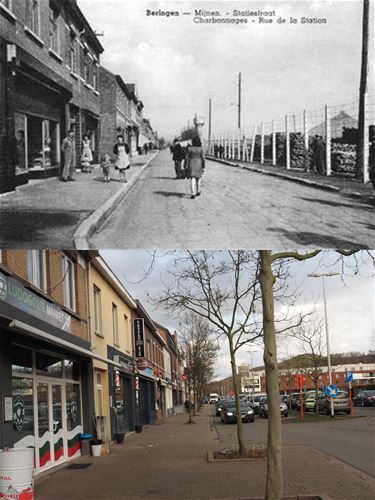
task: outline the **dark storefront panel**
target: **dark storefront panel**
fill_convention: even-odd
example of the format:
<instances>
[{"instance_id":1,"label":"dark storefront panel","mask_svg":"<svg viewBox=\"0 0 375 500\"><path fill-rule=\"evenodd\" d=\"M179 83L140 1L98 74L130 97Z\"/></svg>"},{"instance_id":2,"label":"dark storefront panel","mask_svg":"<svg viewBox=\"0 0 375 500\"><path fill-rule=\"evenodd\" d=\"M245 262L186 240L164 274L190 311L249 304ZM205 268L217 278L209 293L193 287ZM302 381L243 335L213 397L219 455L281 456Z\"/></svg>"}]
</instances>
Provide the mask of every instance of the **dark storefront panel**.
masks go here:
<instances>
[{"instance_id":1,"label":"dark storefront panel","mask_svg":"<svg viewBox=\"0 0 375 500\"><path fill-rule=\"evenodd\" d=\"M154 382L140 378L139 381L139 425L147 425L155 423L156 419L155 402L155 391Z\"/></svg>"}]
</instances>

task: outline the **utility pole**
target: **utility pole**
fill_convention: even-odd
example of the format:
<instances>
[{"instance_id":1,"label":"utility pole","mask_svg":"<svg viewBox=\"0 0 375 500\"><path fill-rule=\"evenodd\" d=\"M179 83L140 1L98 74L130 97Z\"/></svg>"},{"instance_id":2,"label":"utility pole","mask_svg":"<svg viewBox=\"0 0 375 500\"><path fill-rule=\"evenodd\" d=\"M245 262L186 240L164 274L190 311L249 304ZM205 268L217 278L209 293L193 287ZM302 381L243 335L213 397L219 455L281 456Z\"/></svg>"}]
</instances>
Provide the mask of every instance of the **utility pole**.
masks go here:
<instances>
[{"instance_id":1,"label":"utility pole","mask_svg":"<svg viewBox=\"0 0 375 500\"><path fill-rule=\"evenodd\" d=\"M211 150L211 141L212 123L212 100L213 99L209 98L209 120L208 139L208 148L210 152Z\"/></svg>"},{"instance_id":2,"label":"utility pole","mask_svg":"<svg viewBox=\"0 0 375 500\"><path fill-rule=\"evenodd\" d=\"M365 172L363 171L367 164L364 157L365 143L365 128L366 124L365 115L365 111L367 88L368 66L369 27L369 0L363 0L363 10L362 33L362 49L361 72L360 80L359 101L358 126L357 158L356 165L356 177L359 179L366 177Z\"/></svg>"}]
</instances>

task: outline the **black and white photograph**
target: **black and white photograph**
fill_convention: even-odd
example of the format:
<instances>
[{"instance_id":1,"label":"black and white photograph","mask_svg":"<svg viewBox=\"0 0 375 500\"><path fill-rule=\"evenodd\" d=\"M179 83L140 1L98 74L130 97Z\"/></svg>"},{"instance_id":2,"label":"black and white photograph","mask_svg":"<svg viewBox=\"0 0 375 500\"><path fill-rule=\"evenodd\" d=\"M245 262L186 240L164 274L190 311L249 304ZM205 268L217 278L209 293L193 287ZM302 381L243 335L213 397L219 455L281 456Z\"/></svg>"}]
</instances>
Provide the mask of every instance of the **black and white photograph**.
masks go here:
<instances>
[{"instance_id":1,"label":"black and white photograph","mask_svg":"<svg viewBox=\"0 0 375 500\"><path fill-rule=\"evenodd\" d=\"M372 248L374 244L373 208L374 132L375 121L373 8L366 12L362 1L184 2L150 2L83 0L76 2L7 0L1 2L1 88L0 245L75 248L213 248L267 247Z\"/></svg>"},{"instance_id":2,"label":"black and white photograph","mask_svg":"<svg viewBox=\"0 0 375 500\"><path fill-rule=\"evenodd\" d=\"M261 500L373 500L375 493L375 74L375 0L0 0L0 500Z\"/></svg>"}]
</instances>

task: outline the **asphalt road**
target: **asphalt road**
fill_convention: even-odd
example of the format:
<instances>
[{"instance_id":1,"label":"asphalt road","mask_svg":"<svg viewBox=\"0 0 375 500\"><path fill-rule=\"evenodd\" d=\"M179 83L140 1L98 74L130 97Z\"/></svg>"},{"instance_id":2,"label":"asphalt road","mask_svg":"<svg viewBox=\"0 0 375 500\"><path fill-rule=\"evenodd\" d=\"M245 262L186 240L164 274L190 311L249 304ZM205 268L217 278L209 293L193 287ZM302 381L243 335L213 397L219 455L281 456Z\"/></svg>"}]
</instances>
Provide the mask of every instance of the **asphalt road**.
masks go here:
<instances>
[{"instance_id":1,"label":"asphalt road","mask_svg":"<svg viewBox=\"0 0 375 500\"><path fill-rule=\"evenodd\" d=\"M312 447L329 454L375 477L375 407L358 408L354 407L354 416L361 416L365 418L352 418L348 417L344 420L337 420L333 419L328 421L296 423L288 422L282 418L283 443L293 445L297 444ZM254 423L244 423L246 441L267 442L267 419L263 419L256 416ZM219 417L214 417L215 424L218 435L220 441L236 443L236 425L222 425Z\"/></svg>"},{"instance_id":2,"label":"asphalt road","mask_svg":"<svg viewBox=\"0 0 375 500\"><path fill-rule=\"evenodd\" d=\"M261 174L208 161L202 184L202 195L194 200L190 199L190 185L188 180L175 180L174 166L168 151L163 151L154 160L129 193L124 201L90 240L90 247L95 248L283 248L313 246L319 248L371 248L375 246L373 217L375 208L365 202L336 193L313 188Z\"/></svg>"}]
</instances>

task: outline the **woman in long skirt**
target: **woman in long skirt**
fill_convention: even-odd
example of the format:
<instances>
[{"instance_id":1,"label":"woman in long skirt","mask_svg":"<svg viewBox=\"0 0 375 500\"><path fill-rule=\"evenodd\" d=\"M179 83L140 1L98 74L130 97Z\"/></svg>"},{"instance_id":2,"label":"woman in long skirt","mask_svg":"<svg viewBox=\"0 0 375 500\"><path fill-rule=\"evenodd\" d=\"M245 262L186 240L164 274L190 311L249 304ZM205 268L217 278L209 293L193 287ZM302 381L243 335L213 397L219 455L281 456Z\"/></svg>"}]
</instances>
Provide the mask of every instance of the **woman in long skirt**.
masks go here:
<instances>
[{"instance_id":1,"label":"woman in long skirt","mask_svg":"<svg viewBox=\"0 0 375 500\"><path fill-rule=\"evenodd\" d=\"M117 142L114 147L113 151L116 157L115 169L119 171L120 182L127 182L126 175L126 170L130 168L130 163L128 153L129 155L129 148L127 144L126 144L122 135L117 135Z\"/></svg>"},{"instance_id":2,"label":"woman in long skirt","mask_svg":"<svg viewBox=\"0 0 375 500\"><path fill-rule=\"evenodd\" d=\"M93 159L93 156L91 148L90 140L88 135L83 136L82 145L82 149L81 164L82 172L91 172Z\"/></svg>"},{"instance_id":3,"label":"woman in long skirt","mask_svg":"<svg viewBox=\"0 0 375 500\"><path fill-rule=\"evenodd\" d=\"M199 137L195 136L192 140L192 145L188 147L187 158L187 167L190 173L191 179L191 198L193 199L201 194L201 181L202 177L205 167L205 159L204 155L201 141Z\"/></svg>"}]
</instances>

